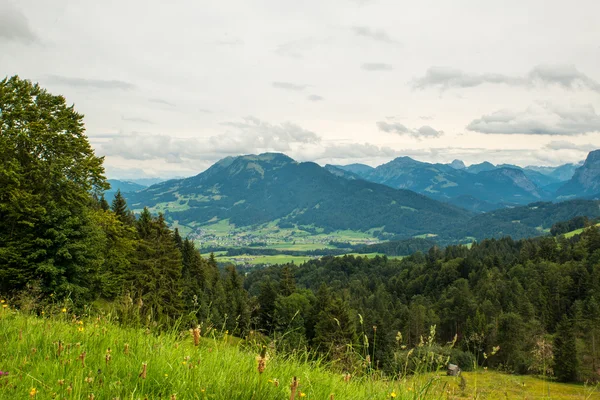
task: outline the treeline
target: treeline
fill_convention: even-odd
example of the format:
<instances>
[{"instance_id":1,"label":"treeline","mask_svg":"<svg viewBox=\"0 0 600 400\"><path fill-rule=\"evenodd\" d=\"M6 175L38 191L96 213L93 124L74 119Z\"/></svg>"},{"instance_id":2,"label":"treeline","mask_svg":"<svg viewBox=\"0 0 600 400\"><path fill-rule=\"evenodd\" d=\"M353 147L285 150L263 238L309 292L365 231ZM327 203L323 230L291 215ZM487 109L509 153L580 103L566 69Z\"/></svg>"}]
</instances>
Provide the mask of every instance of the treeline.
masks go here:
<instances>
[{"instance_id":1,"label":"treeline","mask_svg":"<svg viewBox=\"0 0 600 400\"><path fill-rule=\"evenodd\" d=\"M556 236L571 232L576 230L585 228L590 226L598 222L598 218L591 220L586 216L577 216L567 221L563 221L555 223L551 228L550 232L552 236Z\"/></svg>"},{"instance_id":2,"label":"treeline","mask_svg":"<svg viewBox=\"0 0 600 400\"><path fill-rule=\"evenodd\" d=\"M483 241L468 249L462 246L451 246L443 250L433 247L427 254L419 253L399 261L380 257L370 259L348 256L310 261L302 265L273 266L252 272L245 280L245 286L258 303L254 327L278 339L281 346L307 346L317 351L326 349L334 357L340 357L346 343L373 349L373 361L384 370L395 371L398 358L404 360L407 353L401 351L401 345L418 346L435 324L439 345L456 340L456 345L450 359L466 369L475 363L518 373L554 374L560 381L599 380L600 350L597 344L600 337L600 231L593 227L571 239L544 238L514 241L509 238ZM490 355L496 346L501 347L495 356L485 359L484 354ZM292 330L292 338L284 333Z\"/></svg>"},{"instance_id":3,"label":"treeline","mask_svg":"<svg viewBox=\"0 0 600 400\"><path fill-rule=\"evenodd\" d=\"M104 176L103 159L95 155L84 133L83 116L66 104L64 97L52 95L37 85L17 77L0 79L0 294L15 298L14 304L34 309L48 302L71 302L76 309L82 309L84 305L115 308L121 320L138 324L171 324L182 319L185 325L207 320L232 332L243 332L248 325L249 317L247 293L242 286L242 280L233 266L219 272L214 257L203 259L190 241L169 230L162 216L153 216L145 208L137 220L128 209L123 197L118 192L110 206L101 193L109 187Z\"/></svg>"}]
</instances>

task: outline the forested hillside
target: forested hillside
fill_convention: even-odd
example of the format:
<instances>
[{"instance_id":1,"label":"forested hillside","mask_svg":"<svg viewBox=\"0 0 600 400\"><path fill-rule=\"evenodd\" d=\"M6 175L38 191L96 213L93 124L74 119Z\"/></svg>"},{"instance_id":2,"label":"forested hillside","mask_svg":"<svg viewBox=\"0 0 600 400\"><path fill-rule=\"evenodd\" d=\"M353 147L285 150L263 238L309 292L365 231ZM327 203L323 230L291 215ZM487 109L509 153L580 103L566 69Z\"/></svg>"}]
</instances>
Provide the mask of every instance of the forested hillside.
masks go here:
<instances>
[{"instance_id":1,"label":"forested hillside","mask_svg":"<svg viewBox=\"0 0 600 400\"><path fill-rule=\"evenodd\" d=\"M600 333L600 230L591 228L570 240L549 238L514 241L510 239L486 240L468 249L464 247L433 248L426 254L419 253L397 262L383 257L369 259L357 257L328 257L301 265L276 266L255 271L247 277L245 285L258 302L256 328L280 339L280 346L307 345L320 350L335 348L342 353L345 342L363 346L367 337L379 366L385 370L393 370L406 355L400 345L417 345L429 332L429 326L436 325L439 344L458 340L458 349L448 355L464 369L485 360L484 353L490 354L495 346L501 347L496 356L485 361L490 366L520 373L542 373L542 362L546 363L559 380L599 380L600 353L596 345ZM285 335L292 328L294 335ZM290 310L300 310L297 315Z\"/></svg>"}]
</instances>

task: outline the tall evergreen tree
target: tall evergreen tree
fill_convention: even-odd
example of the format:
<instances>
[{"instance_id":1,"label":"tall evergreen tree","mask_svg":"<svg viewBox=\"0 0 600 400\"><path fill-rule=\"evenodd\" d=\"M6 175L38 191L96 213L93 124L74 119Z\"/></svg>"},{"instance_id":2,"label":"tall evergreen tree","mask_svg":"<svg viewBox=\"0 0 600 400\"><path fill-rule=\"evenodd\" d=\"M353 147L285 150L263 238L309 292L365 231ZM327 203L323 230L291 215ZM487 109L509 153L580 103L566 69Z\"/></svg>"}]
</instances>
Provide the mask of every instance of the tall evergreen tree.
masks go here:
<instances>
[{"instance_id":1,"label":"tall evergreen tree","mask_svg":"<svg viewBox=\"0 0 600 400\"><path fill-rule=\"evenodd\" d=\"M165 321L179 317L183 311L182 294L183 290L182 283L182 264L181 253L177 247L162 215L153 219L146 207L141 214L137 224L139 239L132 265L132 273L129 279L130 289L141 306L143 314L147 317Z\"/></svg>"},{"instance_id":2,"label":"tall evergreen tree","mask_svg":"<svg viewBox=\"0 0 600 400\"><path fill-rule=\"evenodd\" d=\"M131 213L128 209L126 200L122 195L119 189L115 195L111 205L111 209L123 223L131 225L133 224L135 220Z\"/></svg>"},{"instance_id":3,"label":"tall evergreen tree","mask_svg":"<svg viewBox=\"0 0 600 400\"><path fill-rule=\"evenodd\" d=\"M558 381L563 382L571 382L576 381L578 372L578 360L576 340L571 321L565 316L557 326L553 347L554 357L554 372Z\"/></svg>"}]
</instances>

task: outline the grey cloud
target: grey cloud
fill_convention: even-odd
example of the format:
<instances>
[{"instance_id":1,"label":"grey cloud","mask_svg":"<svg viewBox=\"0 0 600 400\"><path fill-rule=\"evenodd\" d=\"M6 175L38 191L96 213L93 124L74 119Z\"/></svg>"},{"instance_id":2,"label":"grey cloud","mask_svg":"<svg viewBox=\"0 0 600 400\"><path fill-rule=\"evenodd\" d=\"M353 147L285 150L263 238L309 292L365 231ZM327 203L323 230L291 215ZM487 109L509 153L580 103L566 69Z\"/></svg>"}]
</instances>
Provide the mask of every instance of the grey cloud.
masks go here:
<instances>
[{"instance_id":1,"label":"grey cloud","mask_svg":"<svg viewBox=\"0 0 600 400\"><path fill-rule=\"evenodd\" d=\"M140 160L163 159L170 163L181 163L184 158L196 158L201 159L207 155L202 153L203 146L196 138L175 138L167 135L132 133L127 135L122 135L113 138L108 142L100 144L103 154L110 156L119 156L127 159Z\"/></svg>"},{"instance_id":2,"label":"grey cloud","mask_svg":"<svg viewBox=\"0 0 600 400\"><path fill-rule=\"evenodd\" d=\"M389 64L381 63L365 63L361 65L361 69L368 71L386 71L393 70L393 66Z\"/></svg>"},{"instance_id":3,"label":"grey cloud","mask_svg":"<svg viewBox=\"0 0 600 400\"><path fill-rule=\"evenodd\" d=\"M552 150L574 150L587 153L598 148L600 146L595 146L592 144L584 144L580 145L567 141L551 141L544 146L545 149Z\"/></svg>"},{"instance_id":4,"label":"grey cloud","mask_svg":"<svg viewBox=\"0 0 600 400\"><path fill-rule=\"evenodd\" d=\"M273 151L290 151L293 145L318 144L321 139L317 134L290 122L286 122L279 124L272 124L251 116L238 121L221 124L228 128L228 132L204 139L196 138L182 138L174 137L164 134L153 134L134 132L109 136L110 140L97 144L102 154L109 156L117 156L133 160L150 160L161 159L172 164L181 164L190 162L209 161L214 161L224 155L235 155L252 152Z\"/></svg>"},{"instance_id":5,"label":"grey cloud","mask_svg":"<svg viewBox=\"0 0 600 400\"><path fill-rule=\"evenodd\" d=\"M594 132L600 132L600 117L591 105L565 107L547 104L537 104L524 111L518 112L507 110L501 110L474 120L467 126L467 130L488 134L518 134L541 135L579 135Z\"/></svg>"},{"instance_id":6,"label":"grey cloud","mask_svg":"<svg viewBox=\"0 0 600 400\"><path fill-rule=\"evenodd\" d=\"M454 88L467 88L479 86L485 84L505 84L511 86L533 87L537 85L556 85L568 89L586 88L600 93L600 84L591 78L577 70L574 66L566 65L541 65L535 67L523 77L491 73L479 74L465 72L458 69L446 67L432 67L427 70L424 77L416 79L411 82L412 87L416 89L424 89L428 87L438 87L443 90Z\"/></svg>"},{"instance_id":7,"label":"grey cloud","mask_svg":"<svg viewBox=\"0 0 600 400\"><path fill-rule=\"evenodd\" d=\"M4 1L0 6L0 40L28 42L34 42L38 40L38 38L31 28L25 15L19 10L6 1Z\"/></svg>"},{"instance_id":8,"label":"grey cloud","mask_svg":"<svg viewBox=\"0 0 600 400\"><path fill-rule=\"evenodd\" d=\"M411 132L411 130L406 127L406 126L400 123L390 123L383 121L378 121L377 124L378 128L382 131L389 133L405 134Z\"/></svg>"},{"instance_id":9,"label":"grey cloud","mask_svg":"<svg viewBox=\"0 0 600 400\"><path fill-rule=\"evenodd\" d=\"M272 82L272 86L275 88L287 90L297 91L301 91L305 89L308 85L300 85L292 83L286 82Z\"/></svg>"},{"instance_id":10,"label":"grey cloud","mask_svg":"<svg viewBox=\"0 0 600 400\"><path fill-rule=\"evenodd\" d=\"M378 146L367 143L362 144L356 143L345 143L339 144L329 145L325 147L323 152L317 155L316 160L329 159L358 159L365 158L388 157L395 157L401 154L400 152L386 146Z\"/></svg>"},{"instance_id":11,"label":"grey cloud","mask_svg":"<svg viewBox=\"0 0 600 400\"><path fill-rule=\"evenodd\" d=\"M443 133L443 131L440 131L436 130L430 126L426 125L417 129L418 137L433 137L431 138L440 137Z\"/></svg>"},{"instance_id":12,"label":"grey cloud","mask_svg":"<svg viewBox=\"0 0 600 400\"><path fill-rule=\"evenodd\" d=\"M389 36L385 30L381 29L372 29L368 27L362 26L353 26L352 29L356 35L360 36L381 42L392 44L397 44L398 42Z\"/></svg>"},{"instance_id":13,"label":"grey cloud","mask_svg":"<svg viewBox=\"0 0 600 400\"><path fill-rule=\"evenodd\" d=\"M393 133L401 135L407 135L418 139L429 138L436 138L442 136L444 132L443 131L439 131L427 125L421 127L417 129L410 129L404 125L398 122L390 123L383 121L377 121L377 126L380 130L389 133Z\"/></svg>"},{"instance_id":14,"label":"grey cloud","mask_svg":"<svg viewBox=\"0 0 600 400\"><path fill-rule=\"evenodd\" d=\"M304 53L312 49L317 46L318 42L316 39L311 38L307 38L286 42L278 45L275 51L276 54L285 57L295 58L298 59L303 58Z\"/></svg>"},{"instance_id":15,"label":"grey cloud","mask_svg":"<svg viewBox=\"0 0 600 400\"><path fill-rule=\"evenodd\" d=\"M117 80L110 80L92 79L69 77L54 75L48 75L45 80L50 83L69 86L87 88L102 89L111 90L115 89L122 90L132 90L137 87L133 83Z\"/></svg>"},{"instance_id":16,"label":"grey cloud","mask_svg":"<svg viewBox=\"0 0 600 400\"><path fill-rule=\"evenodd\" d=\"M152 98L147 100L150 102L151 102L164 105L171 107L175 107L176 105L166 100L158 98Z\"/></svg>"},{"instance_id":17,"label":"grey cloud","mask_svg":"<svg viewBox=\"0 0 600 400\"><path fill-rule=\"evenodd\" d=\"M539 81L539 82L558 85L568 89L574 89L580 87L586 88L600 93L600 84L586 75L577 70L574 65L542 65L534 68L528 75L529 80L534 83Z\"/></svg>"},{"instance_id":18,"label":"grey cloud","mask_svg":"<svg viewBox=\"0 0 600 400\"><path fill-rule=\"evenodd\" d=\"M239 46L244 45L244 41L239 38L235 38L227 37L220 40L218 40L214 43L220 46Z\"/></svg>"},{"instance_id":19,"label":"grey cloud","mask_svg":"<svg viewBox=\"0 0 600 400\"><path fill-rule=\"evenodd\" d=\"M120 118L124 121L141 123L146 124L153 124L155 123L147 119L134 117L127 117L123 116Z\"/></svg>"},{"instance_id":20,"label":"grey cloud","mask_svg":"<svg viewBox=\"0 0 600 400\"><path fill-rule=\"evenodd\" d=\"M210 138L210 142L215 149L225 149L232 152L248 152L248 149L266 149L274 151L289 151L292 144L316 144L320 142L321 138L315 133L305 129L296 124L289 122L285 122L277 125L266 122L252 116L244 118L242 122L225 122L222 125L234 128L233 134L228 133L216 136Z\"/></svg>"},{"instance_id":21,"label":"grey cloud","mask_svg":"<svg viewBox=\"0 0 600 400\"><path fill-rule=\"evenodd\" d=\"M313 94L314 95L310 95L306 98L309 100L315 102L324 100L324 98L322 96Z\"/></svg>"}]
</instances>

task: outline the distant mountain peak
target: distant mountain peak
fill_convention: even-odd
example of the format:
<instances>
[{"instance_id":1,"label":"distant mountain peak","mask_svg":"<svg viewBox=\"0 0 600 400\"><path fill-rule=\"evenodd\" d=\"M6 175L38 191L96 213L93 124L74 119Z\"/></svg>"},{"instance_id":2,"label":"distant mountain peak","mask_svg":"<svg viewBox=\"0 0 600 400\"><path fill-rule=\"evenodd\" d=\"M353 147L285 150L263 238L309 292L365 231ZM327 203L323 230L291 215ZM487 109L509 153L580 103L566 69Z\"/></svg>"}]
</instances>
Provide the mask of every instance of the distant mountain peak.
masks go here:
<instances>
[{"instance_id":1,"label":"distant mountain peak","mask_svg":"<svg viewBox=\"0 0 600 400\"><path fill-rule=\"evenodd\" d=\"M582 166L576 169L574 174L570 181L569 181L558 190L557 194L568 197L594 194L600 192L600 149L590 152Z\"/></svg>"},{"instance_id":2,"label":"distant mountain peak","mask_svg":"<svg viewBox=\"0 0 600 400\"><path fill-rule=\"evenodd\" d=\"M457 169L465 169L466 167L466 166L462 160L456 159L449 164L449 165L454 168Z\"/></svg>"}]
</instances>

